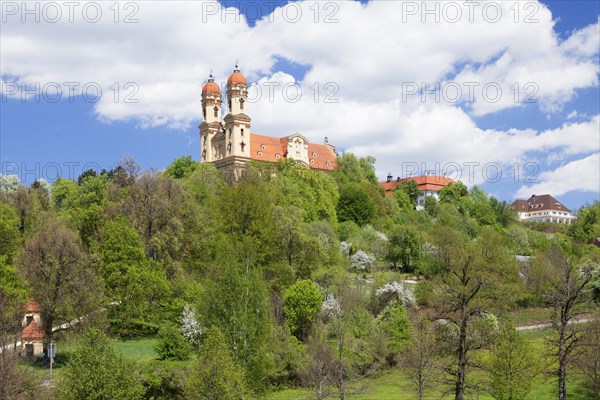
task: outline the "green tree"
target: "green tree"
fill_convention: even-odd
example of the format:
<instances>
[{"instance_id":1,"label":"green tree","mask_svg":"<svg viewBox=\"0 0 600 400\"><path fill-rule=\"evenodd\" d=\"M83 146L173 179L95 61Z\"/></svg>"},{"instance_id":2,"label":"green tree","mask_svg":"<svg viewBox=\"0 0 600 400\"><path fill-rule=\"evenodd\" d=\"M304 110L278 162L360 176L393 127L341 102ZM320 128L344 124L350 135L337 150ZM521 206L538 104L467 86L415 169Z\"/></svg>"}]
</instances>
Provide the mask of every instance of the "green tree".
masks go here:
<instances>
[{"instance_id":1,"label":"green tree","mask_svg":"<svg viewBox=\"0 0 600 400\"><path fill-rule=\"evenodd\" d=\"M417 200L421 193L418 187L417 182L413 179L407 179L409 180L402 181L397 187L396 191L401 191L406 193L409 197L414 209L416 205Z\"/></svg>"},{"instance_id":2,"label":"green tree","mask_svg":"<svg viewBox=\"0 0 600 400\"><path fill-rule=\"evenodd\" d=\"M437 318L447 320L449 329L456 333L448 336L448 348L453 357L454 366L450 368L456 400L464 400L467 386L467 371L470 366L470 352L475 349L486 347L489 343L472 334L482 316L512 299L504 293L500 294L499 288L507 289L506 283L518 281L516 261L503 247L502 239L498 233L489 229L483 231L477 242L465 241L458 232L448 227L440 227L434 234L434 244L438 261L441 265L442 271L432 279L432 285L435 295L433 306L436 311Z\"/></svg>"},{"instance_id":3,"label":"green tree","mask_svg":"<svg viewBox=\"0 0 600 400\"><path fill-rule=\"evenodd\" d=\"M212 327L207 331L205 340L198 359L195 363L189 376L186 386L186 390L187 398L193 400L237 400L242 399L245 391L244 383L242 375L231 354L224 335L216 327Z\"/></svg>"},{"instance_id":4,"label":"green tree","mask_svg":"<svg viewBox=\"0 0 600 400\"><path fill-rule=\"evenodd\" d=\"M285 321L292 334L301 340L303 340L307 338L314 320L321 308L323 297L316 284L309 280L299 280L286 290L284 301L284 309Z\"/></svg>"},{"instance_id":5,"label":"green tree","mask_svg":"<svg viewBox=\"0 0 600 400\"><path fill-rule=\"evenodd\" d=\"M51 341L54 333L53 327L57 322L64 323L95 310L99 306L102 291L95 274L85 254L82 250L79 238L53 215L47 215L42 222L42 225L35 234L27 239L18 258L19 270L31 289L31 295L40 304L42 325L47 341Z\"/></svg>"},{"instance_id":6,"label":"green tree","mask_svg":"<svg viewBox=\"0 0 600 400\"><path fill-rule=\"evenodd\" d=\"M393 351L398 352L402 350L406 346L410 339L411 323L408 317L406 310L403 306L396 304L390 304L384 309L380 315L384 330L388 336L388 345Z\"/></svg>"},{"instance_id":7,"label":"green tree","mask_svg":"<svg viewBox=\"0 0 600 400\"><path fill-rule=\"evenodd\" d=\"M358 185L352 184L342 188L339 199L337 209L338 220L341 222L348 221L352 221L362 226L372 221L376 214L375 205L365 190Z\"/></svg>"},{"instance_id":8,"label":"green tree","mask_svg":"<svg viewBox=\"0 0 600 400\"><path fill-rule=\"evenodd\" d=\"M160 310L161 300L169 297L169 287L164 270L156 263L146 258L141 240L136 230L130 227L125 217L119 216L113 220L106 223L101 236L101 243L96 245L96 250L99 260L99 271L104 280L107 295L113 300L120 303L114 308L119 322L121 333L127 334L132 327L133 320L138 319L147 321L158 320L157 314Z\"/></svg>"},{"instance_id":9,"label":"green tree","mask_svg":"<svg viewBox=\"0 0 600 400\"><path fill-rule=\"evenodd\" d=\"M9 261L11 260L20 245L21 237L19 230L20 223L18 215L15 209L0 201L0 256L7 256Z\"/></svg>"},{"instance_id":10,"label":"green tree","mask_svg":"<svg viewBox=\"0 0 600 400\"><path fill-rule=\"evenodd\" d=\"M437 215L438 203L437 199L433 196L426 196L424 202L424 208L427 213L431 216L434 217Z\"/></svg>"},{"instance_id":11,"label":"green tree","mask_svg":"<svg viewBox=\"0 0 600 400\"><path fill-rule=\"evenodd\" d=\"M448 203L458 205L461 199L465 197L469 194L467 187L461 182L457 182L456 184L449 184L438 192L440 199L440 203Z\"/></svg>"},{"instance_id":12,"label":"green tree","mask_svg":"<svg viewBox=\"0 0 600 400\"><path fill-rule=\"evenodd\" d=\"M207 326L217 326L225 336L228 345L234 357L235 362L243 368L245 372L244 376L249 387L257 391L264 389L266 379L272 366L267 343L270 333L270 324L271 318L267 302L267 289L264 281L253 257L256 253L251 241L236 243L228 237L218 244L218 252L214 267L209 270L209 277L210 281L206 290L204 303L207 308L206 314L208 321Z\"/></svg>"},{"instance_id":13,"label":"green tree","mask_svg":"<svg viewBox=\"0 0 600 400\"><path fill-rule=\"evenodd\" d=\"M418 232L410 225L395 225L388 238L386 256L386 260L392 263L394 269L401 265L403 272L412 272L418 264L421 256L422 240L419 236Z\"/></svg>"},{"instance_id":14,"label":"green tree","mask_svg":"<svg viewBox=\"0 0 600 400\"><path fill-rule=\"evenodd\" d=\"M155 348L160 360L178 360L183 361L189 359L191 347L188 341L177 327L170 325L163 325L158 332L158 337L159 341Z\"/></svg>"},{"instance_id":15,"label":"green tree","mask_svg":"<svg viewBox=\"0 0 600 400\"><path fill-rule=\"evenodd\" d=\"M133 366L121 356L117 354L106 336L96 329L90 329L82 337L77 348L72 354L62 374L61 382L58 386L61 400L133 400L142 398L143 389L141 384L132 372Z\"/></svg>"},{"instance_id":16,"label":"green tree","mask_svg":"<svg viewBox=\"0 0 600 400\"><path fill-rule=\"evenodd\" d=\"M402 190L395 190L392 196L397 203L401 210L401 211L405 212L409 212L415 209L415 204L411 199L409 195L409 194Z\"/></svg>"},{"instance_id":17,"label":"green tree","mask_svg":"<svg viewBox=\"0 0 600 400\"><path fill-rule=\"evenodd\" d=\"M532 382L536 375L539 371L539 367L536 363L536 356L530 344L523 335L516 330L513 324L509 322L504 325L498 338L492 349L489 361L490 385L489 389L494 399L501 400L523 400L527 399L532 386Z\"/></svg>"},{"instance_id":18,"label":"green tree","mask_svg":"<svg viewBox=\"0 0 600 400\"><path fill-rule=\"evenodd\" d=\"M180 157L174 160L172 164L166 167L164 173L176 179L180 179L188 177L195 171L199 164L199 163L191 159L191 154L186 156Z\"/></svg>"}]
</instances>

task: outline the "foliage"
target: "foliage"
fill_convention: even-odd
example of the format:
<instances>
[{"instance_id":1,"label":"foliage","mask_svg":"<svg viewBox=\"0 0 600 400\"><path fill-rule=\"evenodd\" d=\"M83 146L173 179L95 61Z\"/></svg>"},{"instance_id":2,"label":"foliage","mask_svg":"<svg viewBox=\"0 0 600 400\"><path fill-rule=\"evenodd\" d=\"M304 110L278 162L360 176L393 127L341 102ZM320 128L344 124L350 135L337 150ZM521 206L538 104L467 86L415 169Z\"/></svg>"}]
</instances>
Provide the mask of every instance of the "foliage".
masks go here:
<instances>
[{"instance_id":1,"label":"foliage","mask_svg":"<svg viewBox=\"0 0 600 400\"><path fill-rule=\"evenodd\" d=\"M17 175L6 175L0 174L0 193L3 192L8 193L16 191L20 184L20 181Z\"/></svg>"},{"instance_id":2,"label":"foliage","mask_svg":"<svg viewBox=\"0 0 600 400\"><path fill-rule=\"evenodd\" d=\"M178 360L183 361L189 359L191 348L188 342L179 329L172 325L163 325L158 332L159 341L155 349L156 352L159 356L159 360Z\"/></svg>"},{"instance_id":3,"label":"foliage","mask_svg":"<svg viewBox=\"0 0 600 400\"><path fill-rule=\"evenodd\" d=\"M408 317L406 310L403 306L395 304L391 304L385 308L379 317L383 324L383 328L388 336L388 346L395 351L400 351L406 346L410 339L410 335L411 323Z\"/></svg>"},{"instance_id":4,"label":"foliage","mask_svg":"<svg viewBox=\"0 0 600 400\"><path fill-rule=\"evenodd\" d=\"M352 221L361 226L371 222L375 215L376 210L373 202L365 189L355 183L342 188L337 207L337 214L339 222Z\"/></svg>"},{"instance_id":5,"label":"foliage","mask_svg":"<svg viewBox=\"0 0 600 400\"><path fill-rule=\"evenodd\" d=\"M389 237L387 248L387 252L385 257L387 261L391 262L394 268L401 267L404 272L411 272L415 270L420 260L423 243L416 229L409 226L396 225L393 229Z\"/></svg>"},{"instance_id":6,"label":"foliage","mask_svg":"<svg viewBox=\"0 0 600 400\"><path fill-rule=\"evenodd\" d=\"M531 346L523 336L522 334L517 331L512 323L506 323L503 327L499 336L491 351L491 356L489 361L490 383L489 391L496 400L522 400L527 399L531 388L533 379L539 371L540 366L536 364L535 358Z\"/></svg>"},{"instance_id":7,"label":"foliage","mask_svg":"<svg viewBox=\"0 0 600 400\"><path fill-rule=\"evenodd\" d=\"M174 160L172 164L166 167L164 173L176 179L180 179L189 177L196 169L200 163L193 161L190 155L186 155L188 156L183 156Z\"/></svg>"},{"instance_id":8,"label":"foliage","mask_svg":"<svg viewBox=\"0 0 600 400\"><path fill-rule=\"evenodd\" d=\"M143 389L135 374L131 373L133 366L122 357L116 354L106 336L96 329L91 329L82 337L77 348L72 354L62 374L62 378L59 387L61 399L68 400L133 400L142 398Z\"/></svg>"},{"instance_id":9,"label":"foliage","mask_svg":"<svg viewBox=\"0 0 600 400\"><path fill-rule=\"evenodd\" d=\"M198 361L196 361L188 378L186 386L187 399L210 400L238 400L243 397L245 390L242 375L231 354L224 335L215 327L210 327L206 334L206 339L199 356Z\"/></svg>"},{"instance_id":10,"label":"foliage","mask_svg":"<svg viewBox=\"0 0 600 400\"><path fill-rule=\"evenodd\" d=\"M299 280L286 290L284 301L284 307L285 321L291 332L299 339L305 339L310 332L311 326L320 310L323 300L323 296L316 285L309 280Z\"/></svg>"},{"instance_id":11,"label":"foliage","mask_svg":"<svg viewBox=\"0 0 600 400\"><path fill-rule=\"evenodd\" d=\"M20 221L17 212L7 204L0 202L0 256L7 256L10 261L20 246L21 242L21 236L19 230Z\"/></svg>"}]
</instances>

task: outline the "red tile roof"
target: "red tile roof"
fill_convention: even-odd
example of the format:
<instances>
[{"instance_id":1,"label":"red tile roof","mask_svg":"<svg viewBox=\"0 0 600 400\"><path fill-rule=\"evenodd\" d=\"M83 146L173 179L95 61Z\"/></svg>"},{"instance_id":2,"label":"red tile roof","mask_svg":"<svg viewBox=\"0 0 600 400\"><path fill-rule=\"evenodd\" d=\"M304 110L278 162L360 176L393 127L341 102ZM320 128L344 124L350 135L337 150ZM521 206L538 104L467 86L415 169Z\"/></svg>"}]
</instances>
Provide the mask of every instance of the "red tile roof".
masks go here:
<instances>
[{"instance_id":1,"label":"red tile roof","mask_svg":"<svg viewBox=\"0 0 600 400\"><path fill-rule=\"evenodd\" d=\"M24 328L21 334L21 338L24 339L42 339L46 336L45 335L43 331L37 324L34 320L28 326Z\"/></svg>"},{"instance_id":2,"label":"red tile roof","mask_svg":"<svg viewBox=\"0 0 600 400\"><path fill-rule=\"evenodd\" d=\"M41 308L39 304L34 300L31 300L26 303L25 308L26 312L31 313L39 313L41 312Z\"/></svg>"},{"instance_id":3,"label":"red tile roof","mask_svg":"<svg viewBox=\"0 0 600 400\"><path fill-rule=\"evenodd\" d=\"M379 185L384 188L386 195L391 195L400 183L405 182L410 180L414 180L417 184L420 191L439 191L450 183L454 184L457 182L447 177L440 176L427 175L423 176L419 176L415 177L398 179L387 182L380 182Z\"/></svg>"},{"instance_id":4,"label":"red tile roof","mask_svg":"<svg viewBox=\"0 0 600 400\"><path fill-rule=\"evenodd\" d=\"M283 161L287 157L288 137L279 138L251 133L250 138L250 155L253 160L271 162ZM308 150L309 166L313 169L331 171L335 170L336 160L336 156L334 152L328 145L322 144L315 144L309 143Z\"/></svg>"},{"instance_id":5,"label":"red tile roof","mask_svg":"<svg viewBox=\"0 0 600 400\"><path fill-rule=\"evenodd\" d=\"M218 85L213 81L209 81L205 83L202 89L202 94L213 93L221 94L220 89Z\"/></svg>"},{"instance_id":6,"label":"red tile roof","mask_svg":"<svg viewBox=\"0 0 600 400\"><path fill-rule=\"evenodd\" d=\"M242 84L246 85L247 83L245 77L236 69L229 77L227 81L227 85L238 84Z\"/></svg>"}]
</instances>

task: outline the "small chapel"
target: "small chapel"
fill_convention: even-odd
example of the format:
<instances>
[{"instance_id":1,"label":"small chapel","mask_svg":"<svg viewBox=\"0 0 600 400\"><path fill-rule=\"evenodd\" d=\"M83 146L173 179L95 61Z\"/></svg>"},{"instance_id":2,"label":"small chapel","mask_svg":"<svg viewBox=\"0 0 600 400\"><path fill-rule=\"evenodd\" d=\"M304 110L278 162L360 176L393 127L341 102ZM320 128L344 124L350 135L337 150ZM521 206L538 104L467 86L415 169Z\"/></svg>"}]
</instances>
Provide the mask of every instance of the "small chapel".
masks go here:
<instances>
[{"instance_id":1,"label":"small chapel","mask_svg":"<svg viewBox=\"0 0 600 400\"><path fill-rule=\"evenodd\" d=\"M336 152L335 147L331 145L326 136L323 144L312 143L304 136L298 133L280 137L267 136L251 132L251 121L248 108L248 85L237 65L227 80L226 91L226 114L222 118L222 94L219 86L214 80L211 74L208 80L203 86L201 95L202 121L199 126L201 146L201 162L213 163L217 168L234 172L237 177L237 172L243 170L250 160L274 163L288 159L312 169L330 172L334 170L336 161Z\"/></svg>"}]
</instances>

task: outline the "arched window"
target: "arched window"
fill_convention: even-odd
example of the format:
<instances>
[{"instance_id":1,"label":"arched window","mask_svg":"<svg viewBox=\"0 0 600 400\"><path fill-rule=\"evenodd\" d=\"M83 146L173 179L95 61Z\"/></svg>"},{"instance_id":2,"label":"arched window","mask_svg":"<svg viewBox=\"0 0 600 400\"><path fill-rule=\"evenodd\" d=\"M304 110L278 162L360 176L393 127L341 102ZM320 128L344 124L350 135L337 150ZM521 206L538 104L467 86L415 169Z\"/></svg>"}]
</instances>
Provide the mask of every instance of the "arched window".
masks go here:
<instances>
[{"instance_id":1,"label":"arched window","mask_svg":"<svg viewBox=\"0 0 600 400\"><path fill-rule=\"evenodd\" d=\"M203 111L203 117L205 120L206 116L206 109L204 106Z\"/></svg>"},{"instance_id":2,"label":"arched window","mask_svg":"<svg viewBox=\"0 0 600 400\"><path fill-rule=\"evenodd\" d=\"M218 107L215 106L214 109L214 117L217 118L218 116Z\"/></svg>"},{"instance_id":3,"label":"arched window","mask_svg":"<svg viewBox=\"0 0 600 400\"><path fill-rule=\"evenodd\" d=\"M244 108L244 99L242 98L241 97L239 101L240 103L240 109L243 110Z\"/></svg>"},{"instance_id":4,"label":"arched window","mask_svg":"<svg viewBox=\"0 0 600 400\"><path fill-rule=\"evenodd\" d=\"M228 101L228 109L231 113L232 107L232 103L230 98Z\"/></svg>"}]
</instances>

